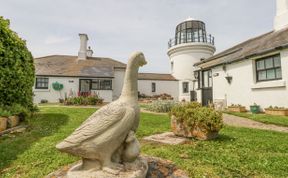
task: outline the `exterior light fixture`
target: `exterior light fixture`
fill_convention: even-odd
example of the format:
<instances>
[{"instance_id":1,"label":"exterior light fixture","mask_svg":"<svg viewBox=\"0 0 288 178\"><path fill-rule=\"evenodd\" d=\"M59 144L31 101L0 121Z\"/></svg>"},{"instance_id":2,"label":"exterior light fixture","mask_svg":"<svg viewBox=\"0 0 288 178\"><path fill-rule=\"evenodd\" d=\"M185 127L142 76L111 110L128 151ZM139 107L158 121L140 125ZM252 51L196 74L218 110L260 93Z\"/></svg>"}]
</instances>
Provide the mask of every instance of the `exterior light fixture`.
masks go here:
<instances>
[{"instance_id":1,"label":"exterior light fixture","mask_svg":"<svg viewBox=\"0 0 288 178\"><path fill-rule=\"evenodd\" d=\"M199 78L199 71L194 71L194 78L197 79Z\"/></svg>"},{"instance_id":2,"label":"exterior light fixture","mask_svg":"<svg viewBox=\"0 0 288 178\"><path fill-rule=\"evenodd\" d=\"M232 76L227 75L225 78L230 85L232 81Z\"/></svg>"}]
</instances>

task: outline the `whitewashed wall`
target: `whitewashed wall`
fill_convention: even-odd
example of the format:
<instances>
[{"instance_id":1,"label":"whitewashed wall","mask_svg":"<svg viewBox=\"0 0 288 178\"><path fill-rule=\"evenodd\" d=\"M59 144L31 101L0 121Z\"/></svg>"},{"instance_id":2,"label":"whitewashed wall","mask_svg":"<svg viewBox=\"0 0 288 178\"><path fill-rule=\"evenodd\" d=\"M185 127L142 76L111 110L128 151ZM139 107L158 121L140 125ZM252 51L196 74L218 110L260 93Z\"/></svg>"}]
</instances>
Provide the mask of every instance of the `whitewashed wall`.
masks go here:
<instances>
[{"instance_id":1,"label":"whitewashed wall","mask_svg":"<svg viewBox=\"0 0 288 178\"><path fill-rule=\"evenodd\" d=\"M34 103L41 103L39 102L43 99L45 99L52 103L55 102L59 102L60 95L59 91L55 91L52 87L52 83L57 82L63 84L64 87L62 91L61 89L61 95L63 99L65 97L65 93L67 94L72 90L75 96L77 95L79 88L79 78L73 77L48 77L49 79L49 84L48 89L35 89L35 85L34 84L33 91L35 96L34 97ZM96 92L98 93L100 97L104 99L105 102L111 102L112 100L112 90L97 90Z\"/></svg>"},{"instance_id":2,"label":"whitewashed wall","mask_svg":"<svg viewBox=\"0 0 288 178\"><path fill-rule=\"evenodd\" d=\"M49 78L49 82L48 89L35 89L35 85L34 84L33 91L35 96L34 97L34 103L41 103L39 102L43 99L48 100L48 102L59 102L60 95L59 91L55 91L52 87L52 83L57 82L63 84L64 87L62 91L61 89L61 95L63 99L65 97L65 93L69 94L69 92L71 88L73 92L77 94L79 86L79 80L78 78L58 77L47 77Z\"/></svg>"},{"instance_id":3,"label":"whitewashed wall","mask_svg":"<svg viewBox=\"0 0 288 178\"><path fill-rule=\"evenodd\" d=\"M138 80L138 90L142 95L142 93L149 96L157 95L161 94L166 93L170 95L175 99L173 100L178 100L178 89L179 91L178 85L178 81L168 81L150 80ZM152 84L153 82L156 83L156 92L152 92Z\"/></svg>"},{"instance_id":4,"label":"whitewashed wall","mask_svg":"<svg viewBox=\"0 0 288 178\"><path fill-rule=\"evenodd\" d=\"M249 109L249 106L255 103L261 106L262 109L271 106L269 105L284 107L288 107L288 91L287 87L288 75L288 49L280 53L281 57L282 75L282 80L269 81L265 82L256 82L255 59L251 59L227 65L227 69L225 73L222 67L216 67L212 69L213 81L213 98L214 102L218 100L224 100L228 106L232 104L240 104L246 106L246 109ZM224 77L228 75L233 77L231 85L229 84ZM268 56L273 54L269 54Z\"/></svg>"},{"instance_id":5,"label":"whitewashed wall","mask_svg":"<svg viewBox=\"0 0 288 178\"><path fill-rule=\"evenodd\" d=\"M96 92L100 98L104 99L104 102L111 102L113 100L113 96L111 95L113 95L113 91L111 90L91 90L91 92Z\"/></svg>"},{"instance_id":6,"label":"whitewashed wall","mask_svg":"<svg viewBox=\"0 0 288 178\"><path fill-rule=\"evenodd\" d=\"M113 100L114 100L118 99L121 94L123 86L124 79L125 75L125 69L115 69L114 73L114 77L112 85L113 89Z\"/></svg>"}]
</instances>

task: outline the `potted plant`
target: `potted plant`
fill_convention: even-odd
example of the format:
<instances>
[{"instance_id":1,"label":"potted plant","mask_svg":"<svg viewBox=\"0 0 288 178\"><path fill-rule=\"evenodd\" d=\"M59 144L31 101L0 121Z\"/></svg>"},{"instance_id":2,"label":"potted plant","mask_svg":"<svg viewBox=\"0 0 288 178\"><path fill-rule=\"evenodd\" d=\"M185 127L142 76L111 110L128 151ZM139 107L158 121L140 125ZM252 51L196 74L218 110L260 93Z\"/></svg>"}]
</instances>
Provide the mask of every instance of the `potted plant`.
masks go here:
<instances>
[{"instance_id":1,"label":"potted plant","mask_svg":"<svg viewBox=\"0 0 288 178\"><path fill-rule=\"evenodd\" d=\"M269 108L265 108L265 114L272 115L284 116L288 116L288 108L280 107L274 106L276 107L270 106Z\"/></svg>"},{"instance_id":2,"label":"potted plant","mask_svg":"<svg viewBox=\"0 0 288 178\"><path fill-rule=\"evenodd\" d=\"M246 110L245 106L239 105L241 104L236 105L234 104L230 104L232 105L228 106L228 111L235 112L246 112Z\"/></svg>"},{"instance_id":3,"label":"potted plant","mask_svg":"<svg viewBox=\"0 0 288 178\"><path fill-rule=\"evenodd\" d=\"M6 130L7 128L8 117L12 114L11 113L7 111L0 108L0 132Z\"/></svg>"},{"instance_id":4,"label":"potted plant","mask_svg":"<svg viewBox=\"0 0 288 178\"><path fill-rule=\"evenodd\" d=\"M250 106L250 111L253 113L251 114L256 114L260 113L260 106L255 103L254 104Z\"/></svg>"},{"instance_id":5,"label":"potted plant","mask_svg":"<svg viewBox=\"0 0 288 178\"><path fill-rule=\"evenodd\" d=\"M171 126L172 130L175 135L184 137L193 138L191 137L201 140L209 140L218 137L218 133L223 126L222 113L211 108L206 107L202 107L199 103L194 102L190 103L185 103L177 105L173 107L170 113L171 121Z\"/></svg>"}]
</instances>

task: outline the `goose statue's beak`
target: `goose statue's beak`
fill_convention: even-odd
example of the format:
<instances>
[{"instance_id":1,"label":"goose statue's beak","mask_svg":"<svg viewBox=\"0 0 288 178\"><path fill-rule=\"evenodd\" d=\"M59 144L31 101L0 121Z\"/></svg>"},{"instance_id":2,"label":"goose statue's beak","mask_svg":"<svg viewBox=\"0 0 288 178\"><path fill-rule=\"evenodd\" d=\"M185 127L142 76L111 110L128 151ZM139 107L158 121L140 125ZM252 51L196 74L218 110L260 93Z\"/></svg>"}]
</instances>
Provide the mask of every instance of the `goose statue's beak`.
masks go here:
<instances>
[{"instance_id":1,"label":"goose statue's beak","mask_svg":"<svg viewBox=\"0 0 288 178\"><path fill-rule=\"evenodd\" d=\"M145 59L140 65L141 67L147 64L147 61Z\"/></svg>"}]
</instances>

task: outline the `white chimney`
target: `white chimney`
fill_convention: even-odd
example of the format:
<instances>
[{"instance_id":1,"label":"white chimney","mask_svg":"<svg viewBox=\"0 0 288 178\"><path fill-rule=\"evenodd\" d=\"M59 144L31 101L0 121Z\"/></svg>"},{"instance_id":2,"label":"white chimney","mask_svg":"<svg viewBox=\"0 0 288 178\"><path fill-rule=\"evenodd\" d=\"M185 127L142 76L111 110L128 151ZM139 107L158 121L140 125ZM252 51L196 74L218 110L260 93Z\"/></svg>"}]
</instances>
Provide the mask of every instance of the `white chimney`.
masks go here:
<instances>
[{"instance_id":1,"label":"white chimney","mask_svg":"<svg viewBox=\"0 0 288 178\"><path fill-rule=\"evenodd\" d=\"M276 0L277 2L276 8L277 6L276 12L276 16L274 22L274 29L275 31L280 30L286 27L288 27L288 0Z\"/></svg>"},{"instance_id":2,"label":"white chimney","mask_svg":"<svg viewBox=\"0 0 288 178\"><path fill-rule=\"evenodd\" d=\"M92 57L93 53L93 51L89 45L87 52L87 57Z\"/></svg>"},{"instance_id":3,"label":"white chimney","mask_svg":"<svg viewBox=\"0 0 288 178\"><path fill-rule=\"evenodd\" d=\"M79 34L80 40L80 48L78 54L78 58L79 60L83 60L87 59L87 44L88 38L87 34Z\"/></svg>"}]
</instances>

